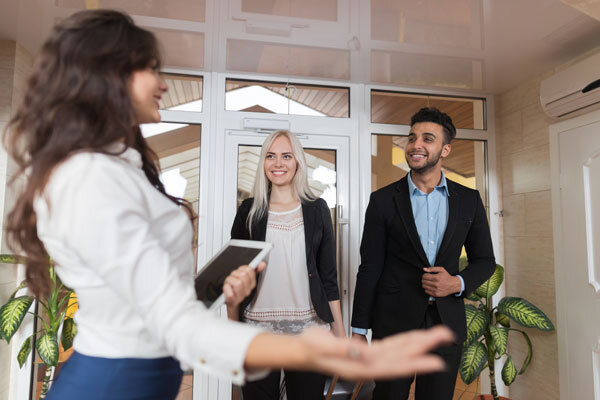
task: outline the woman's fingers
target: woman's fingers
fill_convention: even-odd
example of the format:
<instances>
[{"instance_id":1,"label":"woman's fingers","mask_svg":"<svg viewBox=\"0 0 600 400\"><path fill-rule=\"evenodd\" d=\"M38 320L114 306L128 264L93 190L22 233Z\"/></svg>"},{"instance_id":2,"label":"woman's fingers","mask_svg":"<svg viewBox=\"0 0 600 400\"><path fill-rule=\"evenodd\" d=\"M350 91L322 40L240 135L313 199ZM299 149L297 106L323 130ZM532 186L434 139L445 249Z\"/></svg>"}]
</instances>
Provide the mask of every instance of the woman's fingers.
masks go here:
<instances>
[{"instance_id":1,"label":"woman's fingers","mask_svg":"<svg viewBox=\"0 0 600 400\"><path fill-rule=\"evenodd\" d=\"M409 376L416 373L428 373L444 370L445 364L440 357L430 354L431 350L449 343L453 340L453 335L450 330L444 327L437 327L429 330L412 331L395 335L382 340L374 341L370 347L364 340L335 338L331 335L324 336L315 331L309 331L302 335L303 339L319 353L316 358L314 367L326 373L336 373L349 379L390 378L404 376Z\"/></svg>"},{"instance_id":2,"label":"woman's fingers","mask_svg":"<svg viewBox=\"0 0 600 400\"><path fill-rule=\"evenodd\" d=\"M223 287L223 291L226 297L226 304L230 306L237 306L249 295L256 285L256 271L247 265L243 265L234 270L225 280ZM258 265L262 270L266 267L266 263L263 262Z\"/></svg>"}]
</instances>

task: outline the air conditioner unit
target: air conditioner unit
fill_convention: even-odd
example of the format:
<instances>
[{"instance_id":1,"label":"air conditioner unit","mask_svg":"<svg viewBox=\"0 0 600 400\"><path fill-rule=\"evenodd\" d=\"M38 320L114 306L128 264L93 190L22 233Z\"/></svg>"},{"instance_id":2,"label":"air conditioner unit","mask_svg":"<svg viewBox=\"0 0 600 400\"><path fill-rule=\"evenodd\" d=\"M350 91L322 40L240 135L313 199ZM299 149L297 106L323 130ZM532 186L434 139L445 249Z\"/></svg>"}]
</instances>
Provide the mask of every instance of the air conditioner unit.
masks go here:
<instances>
[{"instance_id":1,"label":"air conditioner unit","mask_svg":"<svg viewBox=\"0 0 600 400\"><path fill-rule=\"evenodd\" d=\"M586 113L600 108L600 52L561 71L542 81L540 89L540 98L541 104L544 110L549 116L559 118L568 118Z\"/></svg>"}]
</instances>

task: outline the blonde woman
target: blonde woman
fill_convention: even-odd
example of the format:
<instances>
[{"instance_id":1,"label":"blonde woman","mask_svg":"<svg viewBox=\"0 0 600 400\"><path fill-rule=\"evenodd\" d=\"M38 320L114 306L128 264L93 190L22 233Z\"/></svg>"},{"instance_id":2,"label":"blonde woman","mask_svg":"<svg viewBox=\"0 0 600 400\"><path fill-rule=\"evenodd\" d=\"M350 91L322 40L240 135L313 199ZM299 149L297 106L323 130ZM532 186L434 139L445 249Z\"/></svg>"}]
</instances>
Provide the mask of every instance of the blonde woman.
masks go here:
<instances>
[{"instance_id":1,"label":"blonde woman","mask_svg":"<svg viewBox=\"0 0 600 400\"><path fill-rule=\"evenodd\" d=\"M299 334L307 327L316 325L329 326L336 336L345 337L338 290L334 241L330 213L325 201L316 197L308 186L306 158L301 145L296 136L287 131L278 131L268 136L262 147L253 192L253 197L244 201L237 212L231 235L234 239L265 240L274 244L270 257L270 265L260 278L256 290L237 307L230 307L229 314L232 319L238 319L278 333ZM307 372L285 371L285 376L288 399L321 399L325 382L324 375ZM280 371L275 371L265 379L247 384L243 390L245 400L262 399L278 399L279 393Z\"/></svg>"}]
</instances>

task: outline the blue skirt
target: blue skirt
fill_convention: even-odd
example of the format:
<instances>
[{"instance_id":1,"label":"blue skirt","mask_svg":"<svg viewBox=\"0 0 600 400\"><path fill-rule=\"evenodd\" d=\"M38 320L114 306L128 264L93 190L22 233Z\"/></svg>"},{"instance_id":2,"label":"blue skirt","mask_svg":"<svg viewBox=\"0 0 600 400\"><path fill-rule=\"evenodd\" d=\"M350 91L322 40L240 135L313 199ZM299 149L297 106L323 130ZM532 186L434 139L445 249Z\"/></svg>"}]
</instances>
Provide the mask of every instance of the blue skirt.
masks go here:
<instances>
[{"instance_id":1,"label":"blue skirt","mask_svg":"<svg viewBox=\"0 0 600 400\"><path fill-rule=\"evenodd\" d=\"M75 352L61 369L48 394L46 400L120 400L147 399L166 400L175 399L179 390L183 374L178 361L171 357L151 359L142 359L132 358L112 359L88 356Z\"/></svg>"}]
</instances>

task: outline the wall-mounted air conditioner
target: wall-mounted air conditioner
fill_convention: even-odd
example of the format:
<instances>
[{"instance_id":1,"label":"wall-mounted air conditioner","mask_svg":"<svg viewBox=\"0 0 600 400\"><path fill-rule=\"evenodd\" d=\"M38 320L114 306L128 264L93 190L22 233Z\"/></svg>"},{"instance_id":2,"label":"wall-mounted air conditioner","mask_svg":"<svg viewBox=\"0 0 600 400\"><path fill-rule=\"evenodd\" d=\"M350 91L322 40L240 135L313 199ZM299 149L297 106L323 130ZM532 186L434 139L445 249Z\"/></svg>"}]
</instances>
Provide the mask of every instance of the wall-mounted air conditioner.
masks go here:
<instances>
[{"instance_id":1,"label":"wall-mounted air conditioner","mask_svg":"<svg viewBox=\"0 0 600 400\"><path fill-rule=\"evenodd\" d=\"M541 82L540 93L540 98L541 104L545 112L551 117L564 118L568 118L586 113L600 108L600 53L598 53L554 74Z\"/></svg>"}]
</instances>

